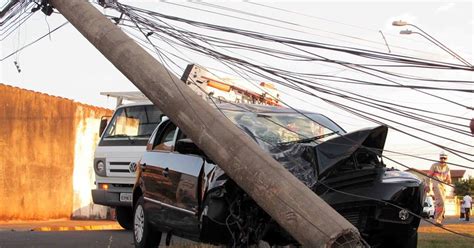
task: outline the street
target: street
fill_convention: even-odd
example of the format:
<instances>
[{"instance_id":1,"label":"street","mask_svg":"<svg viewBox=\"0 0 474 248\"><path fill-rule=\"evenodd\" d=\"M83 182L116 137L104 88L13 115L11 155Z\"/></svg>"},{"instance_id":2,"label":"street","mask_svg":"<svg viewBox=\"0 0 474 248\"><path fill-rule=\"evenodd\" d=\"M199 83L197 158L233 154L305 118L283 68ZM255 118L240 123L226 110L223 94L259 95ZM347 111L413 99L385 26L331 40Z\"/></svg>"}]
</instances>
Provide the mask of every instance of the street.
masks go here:
<instances>
[{"instance_id":1,"label":"street","mask_svg":"<svg viewBox=\"0 0 474 248\"><path fill-rule=\"evenodd\" d=\"M133 247L133 239L131 231L119 230L109 230L105 231L79 231L57 232L16 231L0 231L0 248L13 247Z\"/></svg>"},{"instance_id":2,"label":"street","mask_svg":"<svg viewBox=\"0 0 474 248\"><path fill-rule=\"evenodd\" d=\"M123 230L116 221L104 220L75 220L60 219L56 220L36 221L0 221L0 248L13 247L109 247L134 247L132 231ZM172 246L183 247L183 244L195 244L197 243L174 236L172 236L170 244ZM162 237L160 246L165 247L166 233Z\"/></svg>"},{"instance_id":3,"label":"street","mask_svg":"<svg viewBox=\"0 0 474 248\"><path fill-rule=\"evenodd\" d=\"M46 247L115 247L134 247L133 240L133 235L131 231L122 230L114 221L78 221L60 220L58 221L40 221L34 222L12 223L8 224L0 223L0 248L17 247L33 247L37 248ZM456 217L451 216L445 219L445 227L463 233L471 233L473 223L461 221ZM426 222L421 221L419 232L428 235L438 232L445 232L437 228ZM196 243L173 236L171 242L171 247L183 247L194 246ZM165 247L165 240L166 235L163 234L160 247ZM69 230L67 231L56 231L58 230Z\"/></svg>"},{"instance_id":4,"label":"street","mask_svg":"<svg viewBox=\"0 0 474 248\"><path fill-rule=\"evenodd\" d=\"M108 247L118 248L127 247L134 247L133 240L133 235L131 231L121 230L109 230L87 231L55 231L49 232L27 231L18 231L2 230L0 233L0 248L17 247L33 247L37 248L44 247L82 247L102 247L100 248ZM174 236L171 241L171 245L186 244L193 244L193 242L184 240ZM165 246L165 235L163 235L160 246Z\"/></svg>"}]
</instances>

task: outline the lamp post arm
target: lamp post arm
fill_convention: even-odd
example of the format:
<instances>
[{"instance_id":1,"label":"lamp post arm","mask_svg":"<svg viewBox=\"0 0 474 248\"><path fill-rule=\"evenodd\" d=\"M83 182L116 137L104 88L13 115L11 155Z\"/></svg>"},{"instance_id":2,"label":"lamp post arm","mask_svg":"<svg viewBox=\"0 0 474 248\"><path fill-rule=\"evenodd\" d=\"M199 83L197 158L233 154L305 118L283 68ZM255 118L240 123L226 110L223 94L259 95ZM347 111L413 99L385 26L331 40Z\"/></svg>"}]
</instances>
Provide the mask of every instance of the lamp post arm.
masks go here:
<instances>
[{"instance_id":1,"label":"lamp post arm","mask_svg":"<svg viewBox=\"0 0 474 248\"><path fill-rule=\"evenodd\" d=\"M464 64L472 68L474 66L464 59L459 55L447 47L442 43L417 26L416 25L407 23L406 25L411 26L422 32L417 34L419 34L426 38L439 47L453 56ZM415 33L417 32L412 32Z\"/></svg>"},{"instance_id":2,"label":"lamp post arm","mask_svg":"<svg viewBox=\"0 0 474 248\"><path fill-rule=\"evenodd\" d=\"M433 43L460 61L466 65L470 67L472 67L473 66L466 61L463 61L463 59L458 57L458 56L445 46L439 45L435 42L437 40L432 40L433 38L424 32L410 32L413 34L417 34L425 38Z\"/></svg>"}]
</instances>

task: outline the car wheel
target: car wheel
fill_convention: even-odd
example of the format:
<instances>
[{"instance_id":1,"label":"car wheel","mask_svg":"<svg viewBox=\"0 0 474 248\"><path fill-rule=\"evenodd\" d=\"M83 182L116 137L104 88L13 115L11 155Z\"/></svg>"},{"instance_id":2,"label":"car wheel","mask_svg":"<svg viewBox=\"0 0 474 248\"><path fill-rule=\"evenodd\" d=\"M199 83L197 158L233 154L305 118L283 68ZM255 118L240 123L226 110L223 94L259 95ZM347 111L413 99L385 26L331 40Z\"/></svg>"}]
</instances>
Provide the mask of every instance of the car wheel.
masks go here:
<instances>
[{"instance_id":1,"label":"car wheel","mask_svg":"<svg viewBox=\"0 0 474 248\"><path fill-rule=\"evenodd\" d=\"M142 195L138 200L134 208L133 220L134 220L133 230L133 234L135 247L143 248L148 247L158 247L161 240L162 233L155 230L151 224L148 221L145 214L143 205L144 203L144 199Z\"/></svg>"},{"instance_id":2,"label":"car wheel","mask_svg":"<svg viewBox=\"0 0 474 248\"><path fill-rule=\"evenodd\" d=\"M117 220L121 227L122 227L127 230L132 230L133 228L133 215L132 208L126 207L117 207L116 210L116 216Z\"/></svg>"}]
</instances>

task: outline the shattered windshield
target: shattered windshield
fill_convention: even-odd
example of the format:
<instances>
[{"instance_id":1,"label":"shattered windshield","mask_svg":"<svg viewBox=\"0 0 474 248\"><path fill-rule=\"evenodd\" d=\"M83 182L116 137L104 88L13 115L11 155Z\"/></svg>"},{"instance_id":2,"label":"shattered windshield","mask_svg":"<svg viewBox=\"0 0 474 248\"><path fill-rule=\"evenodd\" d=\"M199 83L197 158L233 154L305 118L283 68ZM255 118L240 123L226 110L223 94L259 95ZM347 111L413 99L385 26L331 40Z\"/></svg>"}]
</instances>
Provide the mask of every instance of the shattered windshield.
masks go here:
<instances>
[{"instance_id":1,"label":"shattered windshield","mask_svg":"<svg viewBox=\"0 0 474 248\"><path fill-rule=\"evenodd\" d=\"M337 133L341 134L345 132L332 121L322 115L313 113L306 113L303 115L299 113L258 113L224 110L225 115L236 124L246 131L251 133L263 141L272 144L281 144L295 142L305 142L319 140L324 140L332 135Z\"/></svg>"},{"instance_id":2,"label":"shattered windshield","mask_svg":"<svg viewBox=\"0 0 474 248\"><path fill-rule=\"evenodd\" d=\"M294 112L290 113L275 112L259 113L247 112L231 110L223 110L224 114L232 121L240 127L243 131L256 138L256 142L291 173L309 187L313 187L317 181L317 177L313 149L314 143L320 143L332 137L336 134L341 134L345 133L339 126L323 115L312 113L307 113L303 114Z\"/></svg>"}]
</instances>

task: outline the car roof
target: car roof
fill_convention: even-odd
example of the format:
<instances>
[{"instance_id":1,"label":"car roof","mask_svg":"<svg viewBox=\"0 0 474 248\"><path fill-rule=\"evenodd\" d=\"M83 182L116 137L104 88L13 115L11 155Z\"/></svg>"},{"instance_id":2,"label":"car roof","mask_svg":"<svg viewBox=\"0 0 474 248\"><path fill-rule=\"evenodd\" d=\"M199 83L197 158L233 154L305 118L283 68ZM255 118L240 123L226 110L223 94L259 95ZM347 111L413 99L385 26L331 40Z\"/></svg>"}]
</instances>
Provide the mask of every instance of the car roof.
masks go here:
<instances>
[{"instance_id":1,"label":"car roof","mask_svg":"<svg viewBox=\"0 0 474 248\"><path fill-rule=\"evenodd\" d=\"M215 105L217 106L216 107L222 110L239 111L243 112L266 113L293 113L318 114L320 113L311 112L304 110L300 110L292 108L290 108L282 106L276 106L262 105L254 104L234 103L219 103Z\"/></svg>"}]
</instances>

